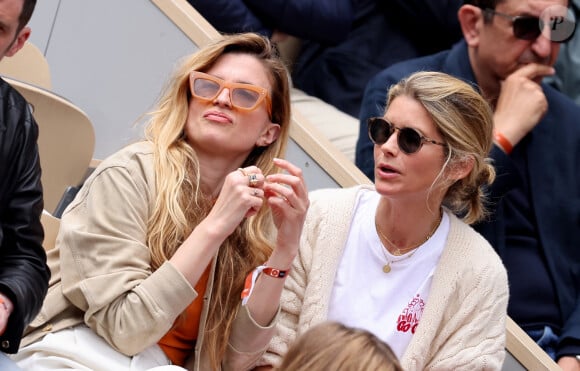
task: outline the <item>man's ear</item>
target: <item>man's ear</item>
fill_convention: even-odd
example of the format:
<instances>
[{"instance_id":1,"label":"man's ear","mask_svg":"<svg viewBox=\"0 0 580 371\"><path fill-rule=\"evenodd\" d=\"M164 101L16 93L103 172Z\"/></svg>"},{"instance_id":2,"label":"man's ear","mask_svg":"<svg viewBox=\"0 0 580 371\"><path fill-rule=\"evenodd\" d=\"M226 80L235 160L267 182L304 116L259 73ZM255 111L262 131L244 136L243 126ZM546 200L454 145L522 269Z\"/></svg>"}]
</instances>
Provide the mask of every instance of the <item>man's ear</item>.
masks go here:
<instances>
[{"instance_id":1,"label":"man's ear","mask_svg":"<svg viewBox=\"0 0 580 371\"><path fill-rule=\"evenodd\" d=\"M264 147L267 146L273 142L278 138L281 129L279 124L272 123L271 122L258 139L256 145L260 147Z\"/></svg>"},{"instance_id":2,"label":"man's ear","mask_svg":"<svg viewBox=\"0 0 580 371\"><path fill-rule=\"evenodd\" d=\"M17 53L24 45L30 36L31 30L29 27L24 27L18 34L11 46L6 53L5 56L11 57Z\"/></svg>"},{"instance_id":3,"label":"man's ear","mask_svg":"<svg viewBox=\"0 0 580 371\"><path fill-rule=\"evenodd\" d=\"M477 47L479 42L479 38L480 32L484 22L482 9L472 5L462 5L458 11L458 18L464 38L469 46L473 47Z\"/></svg>"}]
</instances>

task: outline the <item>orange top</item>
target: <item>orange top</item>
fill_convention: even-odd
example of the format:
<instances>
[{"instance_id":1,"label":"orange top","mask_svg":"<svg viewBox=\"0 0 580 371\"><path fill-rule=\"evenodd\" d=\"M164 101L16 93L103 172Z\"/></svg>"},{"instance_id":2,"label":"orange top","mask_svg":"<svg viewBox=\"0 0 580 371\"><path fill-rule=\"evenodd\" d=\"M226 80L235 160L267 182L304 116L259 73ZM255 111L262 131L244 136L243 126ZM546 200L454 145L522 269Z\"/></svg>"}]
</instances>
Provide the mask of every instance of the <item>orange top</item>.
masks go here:
<instances>
[{"instance_id":1,"label":"orange top","mask_svg":"<svg viewBox=\"0 0 580 371\"><path fill-rule=\"evenodd\" d=\"M184 366L187 358L192 352L194 348L198 333L203 303L203 299L206 289L207 283L209 278L210 266L208 266L196 285L195 289L198 294L197 298L192 302L176 320L172 328L159 340L158 344L174 365Z\"/></svg>"}]
</instances>

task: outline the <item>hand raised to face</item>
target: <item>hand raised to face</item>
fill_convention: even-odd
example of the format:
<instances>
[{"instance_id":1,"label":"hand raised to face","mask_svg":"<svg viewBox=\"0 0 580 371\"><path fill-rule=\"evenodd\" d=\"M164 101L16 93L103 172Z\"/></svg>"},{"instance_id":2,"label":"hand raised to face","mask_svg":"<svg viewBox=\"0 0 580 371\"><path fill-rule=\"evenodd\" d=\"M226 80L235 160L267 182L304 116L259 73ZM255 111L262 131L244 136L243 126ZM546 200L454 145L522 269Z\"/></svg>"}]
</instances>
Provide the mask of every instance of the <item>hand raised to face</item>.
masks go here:
<instances>
[{"instance_id":1,"label":"hand raised to face","mask_svg":"<svg viewBox=\"0 0 580 371\"><path fill-rule=\"evenodd\" d=\"M215 229L225 237L231 234L244 218L254 215L259 211L264 202L264 192L263 188L265 179L261 170L255 166L244 167L231 172L226 177L214 206L206 218L211 219Z\"/></svg>"},{"instance_id":2,"label":"hand raised to face","mask_svg":"<svg viewBox=\"0 0 580 371\"><path fill-rule=\"evenodd\" d=\"M501 89L494 113L494 129L507 138L512 145L516 144L530 131L535 127L546 113L548 108L547 101L539 82L543 77L554 73L554 69L549 66L533 63L531 63L519 69L506 78L501 85Z\"/></svg>"},{"instance_id":3,"label":"hand raised to face","mask_svg":"<svg viewBox=\"0 0 580 371\"><path fill-rule=\"evenodd\" d=\"M302 230L309 204L308 191L303 177L302 170L288 161L281 159L274 159L275 165L285 170L285 172L267 176L264 186L265 197L268 205L272 210L274 224L278 232L275 254L284 254L292 257L296 255Z\"/></svg>"}]
</instances>

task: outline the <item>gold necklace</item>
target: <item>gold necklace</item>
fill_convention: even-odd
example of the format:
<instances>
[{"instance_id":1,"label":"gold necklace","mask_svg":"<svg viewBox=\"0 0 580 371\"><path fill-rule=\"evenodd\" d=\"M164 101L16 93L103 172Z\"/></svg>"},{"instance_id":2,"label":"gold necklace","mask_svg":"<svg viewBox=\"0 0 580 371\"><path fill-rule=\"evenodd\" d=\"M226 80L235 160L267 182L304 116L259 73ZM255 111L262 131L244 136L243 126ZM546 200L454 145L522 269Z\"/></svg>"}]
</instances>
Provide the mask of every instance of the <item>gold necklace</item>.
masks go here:
<instances>
[{"instance_id":1,"label":"gold necklace","mask_svg":"<svg viewBox=\"0 0 580 371\"><path fill-rule=\"evenodd\" d=\"M389 238L381 232L375 218L375 227L380 237L388 242L389 245L396 248L396 249L393 255L399 256L417 248L429 240L435 232L439 226L441 222L442 218L442 213L441 211L439 217L434 226L434 227L424 240L419 243L408 248L402 249L398 248L395 244L391 242ZM391 261L389 260L385 251L382 251L385 258L387 262L383 267L383 272L388 274L391 270ZM414 255L415 251L404 258L393 262L398 262L409 258ZM381 246L381 251L385 248Z\"/></svg>"},{"instance_id":2,"label":"gold necklace","mask_svg":"<svg viewBox=\"0 0 580 371\"><path fill-rule=\"evenodd\" d=\"M407 259L411 258L417 250L414 251L409 254L401 259L395 261L391 261L388 257L383 246L380 246L380 247L387 262L388 263L384 264L382 269L384 273L389 273L391 270L391 263L397 263Z\"/></svg>"}]
</instances>

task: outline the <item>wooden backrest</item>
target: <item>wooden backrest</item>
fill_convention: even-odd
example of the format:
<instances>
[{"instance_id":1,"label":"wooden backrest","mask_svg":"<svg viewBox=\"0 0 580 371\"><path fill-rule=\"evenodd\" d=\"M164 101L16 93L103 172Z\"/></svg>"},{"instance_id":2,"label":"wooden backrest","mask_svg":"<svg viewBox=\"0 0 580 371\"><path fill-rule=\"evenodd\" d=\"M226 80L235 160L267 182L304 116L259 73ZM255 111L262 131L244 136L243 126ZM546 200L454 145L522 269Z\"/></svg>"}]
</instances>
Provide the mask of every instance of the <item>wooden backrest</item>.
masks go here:
<instances>
[{"instance_id":1,"label":"wooden backrest","mask_svg":"<svg viewBox=\"0 0 580 371\"><path fill-rule=\"evenodd\" d=\"M55 247L57 237L60 225L60 219L53 216L48 212L44 210L41 216L41 222L43 226L44 231L44 235L43 246L46 251L48 251Z\"/></svg>"},{"instance_id":2,"label":"wooden backrest","mask_svg":"<svg viewBox=\"0 0 580 371\"><path fill-rule=\"evenodd\" d=\"M557 371L562 369L524 332L509 316L506 325L507 329L506 338L506 348L508 352L507 358L503 369L508 370L506 364L517 361L522 368L516 368L521 369L534 371L539 370L550 370ZM513 370L517 367L510 367L509 370Z\"/></svg>"},{"instance_id":3,"label":"wooden backrest","mask_svg":"<svg viewBox=\"0 0 580 371\"><path fill-rule=\"evenodd\" d=\"M48 90L52 88L50 69L48 62L43 54L35 45L28 41L26 41L23 47L13 57L4 57L0 62L0 74L17 80L26 82Z\"/></svg>"},{"instance_id":4,"label":"wooden backrest","mask_svg":"<svg viewBox=\"0 0 580 371\"><path fill-rule=\"evenodd\" d=\"M318 167L328 174L339 187L347 187L359 184L370 183L369 179L351 162L340 152L308 122L308 118L304 116L293 107L291 137L310 160L314 161ZM506 325L506 341L507 357L503 370L559 370L558 366L549 357L509 316ZM200 48L221 35L185 0L151 0L170 20Z\"/></svg>"},{"instance_id":5,"label":"wooden backrest","mask_svg":"<svg viewBox=\"0 0 580 371\"><path fill-rule=\"evenodd\" d=\"M33 110L33 115L39 126L39 137L38 142L41 166L45 209L53 213L63 195L69 186L78 186L83 180L93 156L95 144L95 135L93 126L86 114L68 100L49 91L21 81L5 78L5 80L18 90L30 104Z\"/></svg>"}]
</instances>

